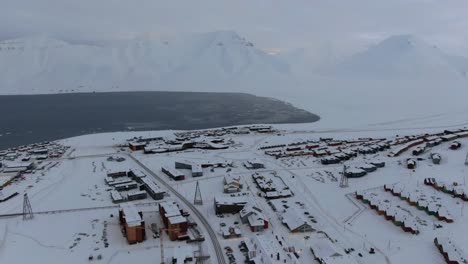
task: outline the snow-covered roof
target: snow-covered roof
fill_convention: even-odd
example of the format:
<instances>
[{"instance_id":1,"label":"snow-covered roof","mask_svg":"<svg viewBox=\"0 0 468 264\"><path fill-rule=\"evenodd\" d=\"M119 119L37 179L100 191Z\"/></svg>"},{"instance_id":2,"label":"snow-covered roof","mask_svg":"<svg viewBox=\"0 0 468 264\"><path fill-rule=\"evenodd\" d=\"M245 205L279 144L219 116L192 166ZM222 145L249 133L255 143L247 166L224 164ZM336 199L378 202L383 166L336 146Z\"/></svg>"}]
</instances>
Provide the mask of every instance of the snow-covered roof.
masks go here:
<instances>
[{"instance_id":1,"label":"snow-covered roof","mask_svg":"<svg viewBox=\"0 0 468 264\"><path fill-rule=\"evenodd\" d=\"M130 196L135 196L143 194L147 194L146 193L145 191L137 190L134 190L127 192L127 195Z\"/></svg>"},{"instance_id":2,"label":"snow-covered roof","mask_svg":"<svg viewBox=\"0 0 468 264\"><path fill-rule=\"evenodd\" d=\"M311 238L309 244L310 242L310 248L316 258L327 264L348 264L357 263L351 258L344 256L344 254L339 252L338 248L327 238Z\"/></svg>"},{"instance_id":3,"label":"snow-covered roof","mask_svg":"<svg viewBox=\"0 0 468 264\"><path fill-rule=\"evenodd\" d=\"M183 173L178 170L168 166L163 166L162 169L163 171L168 173L172 175L173 176L177 176L184 175Z\"/></svg>"},{"instance_id":4,"label":"snow-covered roof","mask_svg":"<svg viewBox=\"0 0 468 264\"><path fill-rule=\"evenodd\" d=\"M248 199L244 196L217 196L214 198L216 204L246 204L248 201Z\"/></svg>"},{"instance_id":5,"label":"snow-covered roof","mask_svg":"<svg viewBox=\"0 0 468 264\"><path fill-rule=\"evenodd\" d=\"M133 203L124 203L126 204L121 204L120 207L123 210L125 221L128 227L129 226L138 226L140 225L142 220L140 215L139 214L137 209Z\"/></svg>"},{"instance_id":6,"label":"snow-covered roof","mask_svg":"<svg viewBox=\"0 0 468 264\"><path fill-rule=\"evenodd\" d=\"M285 211L282 215L282 222L291 230L289 231L293 231L305 225L309 225L307 219L304 215L304 214L295 209L289 208L289 209Z\"/></svg>"},{"instance_id":7,"label":"snow-covered roof","mask_svg":"<svg viewBox=\"0 0 468 264\"><path fill-rule=\"evenodd\" d=\"M148 177L143 177L145 178L141 178L141 182L148 188L155 193L162 192L163 192L160 186L155 183L152 179Z\"/></svg>"},{"instance_id":8,"label":"snow-covered roof","mask_svg":"<svg viewBox=\"0 0 468 264\"><path fill-rule=\"evenodd\" d=\"M164 209L166 216L173 216L180 215L180 209L178 205L173 201L168 201L160 203L160 206Z\"/></svg>"},{"instance_id":9,"label":"snow-covered roof","mask_svg":"<svg viewBox=\"0 0 468 264\"><path fill-rule=\"evenodd\" d=\"M113 190L110 192L112 200L117 201L121 200L123 199L121 195L118 191L114 190Z\"/></svg>"},{"instance_id":10,"label":"snow-covered roof","mask_svg":"<svg viewBox=\"0 0 468 264\"><path fill-rule=\"evenodd\" d=\"M168 218L169 223L174 224L178 224L182 223L187 222L187 219L184 217L180 215L175 215L177 216L172 216Z\"/></svg>"}]
</instances>

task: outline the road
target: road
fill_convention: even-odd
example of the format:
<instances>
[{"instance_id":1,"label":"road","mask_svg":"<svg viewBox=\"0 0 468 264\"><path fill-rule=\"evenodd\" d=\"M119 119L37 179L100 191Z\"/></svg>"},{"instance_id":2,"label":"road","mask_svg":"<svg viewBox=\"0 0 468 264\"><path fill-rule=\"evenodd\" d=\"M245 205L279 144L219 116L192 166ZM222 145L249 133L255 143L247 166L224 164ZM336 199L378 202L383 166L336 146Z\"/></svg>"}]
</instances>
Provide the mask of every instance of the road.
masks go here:
<instances>
[{"instance_id":1,"label":"road","mask_svg":"<svg viewBox=\"0 0 468 264\"><path fill-rule=\"evenodd\" d=\"M193 211L193 212L199 219L207 231L210 238L213 246L215 250L217 261L216 263L225 264L226 263L221 245L220 245L215 232L214 231L211 226L205 218L198 210L195 206L182 195L178 192L169 184L162 179L155 173L145 165L138 160L130 154L126 154L126 155L157 180L163 185L171 192L175 195L189 208Z\"/></svg>"}]
</instances>

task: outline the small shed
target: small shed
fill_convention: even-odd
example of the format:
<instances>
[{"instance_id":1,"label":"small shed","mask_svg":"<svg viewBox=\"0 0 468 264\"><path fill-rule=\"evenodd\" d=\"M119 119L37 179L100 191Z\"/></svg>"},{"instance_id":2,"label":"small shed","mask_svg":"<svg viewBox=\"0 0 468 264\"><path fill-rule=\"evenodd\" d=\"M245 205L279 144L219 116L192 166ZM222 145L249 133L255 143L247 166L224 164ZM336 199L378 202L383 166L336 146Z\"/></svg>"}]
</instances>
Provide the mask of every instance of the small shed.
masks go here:
<instances>
[{"instance_id":1,"label":"small shed","mask_svg":"<svg viewBox=\"0 0 468 264\"><path fill-rule=\"evenodd\" d=\"M413 159L410 158L406 160L406 164L408 169L415 169L417 165L416 161Z\"/></svg>"},{"instance_id":2,"label":"small shed","mask_svg":"<svg viewBox=\"0 0 468 264\"><path fill-rule=\"evenodd\" d=\"M455 141L451 143L450 148L452 150L456 150L460 148L461 147L461 143L459 141Z\"/></svg>"},{"instance_id":3,"label":"small shed","mask_svg":"<svg viewBox=\"0 0 468 264\"><path fill-rule=\"evenodd\" d=\"M441 160L441 158L440 154L436 153L432 153L430 156L431 159L434 165L435 163L436 165L440 164Z\"/></svg>"}]
</instances>

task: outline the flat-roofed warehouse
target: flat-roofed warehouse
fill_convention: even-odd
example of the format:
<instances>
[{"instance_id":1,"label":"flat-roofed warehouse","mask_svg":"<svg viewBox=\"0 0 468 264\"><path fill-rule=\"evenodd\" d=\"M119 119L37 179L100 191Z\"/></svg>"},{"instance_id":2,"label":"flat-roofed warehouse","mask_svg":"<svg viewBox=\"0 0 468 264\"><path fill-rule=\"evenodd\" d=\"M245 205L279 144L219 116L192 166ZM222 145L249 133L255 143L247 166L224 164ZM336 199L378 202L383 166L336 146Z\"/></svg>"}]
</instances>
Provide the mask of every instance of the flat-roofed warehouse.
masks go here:
<instances>
[{"instance_id":1,"label":"flat-roofed warehouse","mask_svg":"<svg viewBox=\"0 0 468 264\"><path fill-rule=\"evenodd\" d=\"M237 213L243 209L246 204L247 204L248 200L246 197L240 196L233 196L235 197L227 196L216 196L214 199L214 205L216 214L231 213Z\"/></svg>"},{"instance_id":2,"label":"flat-roofed warehouse","mask_svg":"<svg viewBox=\"0 0 468 264\"><path fill-rule=\"evenodd\" d=\"M140 182L142 185L140 186L140 190L144 190L155 200L160 200L164 198L165 191L151 179L148 177L143 177L145 178L140 178Z\"/></svg>"},{"instance_id":3,"label":"flat-roofed warehouse","mask_svg":"<svg viewBox=\"0 0 468 264\"><path fill-rule=\"evenodd\" d=\"M168 167L163 167L161 168L162 172L163 172L171 178L175 180L176 181L184 180L185 179L185 175L181 172L176 169L175 169Z\"/></svg>"},{"instance_id":4,"label":"flat-roofed warehouse","mask_svg":"<svg viewBox=\"0 0 468 264\"><path fill-rule=\"evenodd\" d=\"M199 164L187 161L176 161L175 164L175 168L178 169L186 169L191 170L191 173L192 177L198 177L203 176L202 164Z\"/></svg>"}]
</instances>

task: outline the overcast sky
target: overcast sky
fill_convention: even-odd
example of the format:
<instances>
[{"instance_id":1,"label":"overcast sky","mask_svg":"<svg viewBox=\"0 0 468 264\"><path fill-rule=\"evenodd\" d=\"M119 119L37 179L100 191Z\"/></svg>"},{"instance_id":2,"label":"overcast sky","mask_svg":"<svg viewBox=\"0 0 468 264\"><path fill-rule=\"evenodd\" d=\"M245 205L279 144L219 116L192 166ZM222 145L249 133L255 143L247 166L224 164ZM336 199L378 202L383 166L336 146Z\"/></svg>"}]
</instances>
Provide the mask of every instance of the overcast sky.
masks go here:
<instances>
[{"instance_id":1,"label":"overcast sky","mask_svg":"<svg viewBox=\"0 0 468 264\"><path fill-rule=\"evenodd\" d=\"M227 29L236 31L264 49L273 48L286 49L319 47L330 43L340 49L358 49L394 34L414 34L455 53L462 53L468 56L468 0L462 0L329 0L192 0L10 0L3 0L0 9L0 39L4 39L30 35L43 34L71 41L97 41L135 37L144 34L167 36Z\"/></svg>"}]
</instances>

